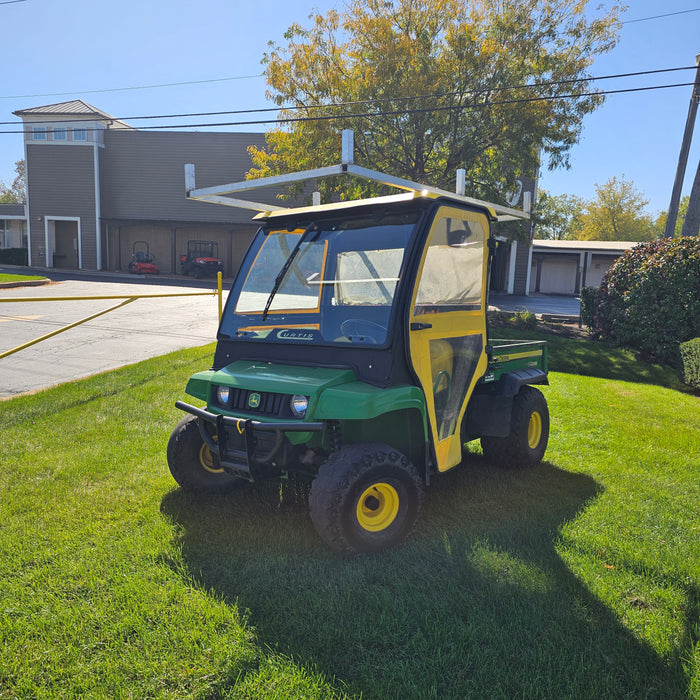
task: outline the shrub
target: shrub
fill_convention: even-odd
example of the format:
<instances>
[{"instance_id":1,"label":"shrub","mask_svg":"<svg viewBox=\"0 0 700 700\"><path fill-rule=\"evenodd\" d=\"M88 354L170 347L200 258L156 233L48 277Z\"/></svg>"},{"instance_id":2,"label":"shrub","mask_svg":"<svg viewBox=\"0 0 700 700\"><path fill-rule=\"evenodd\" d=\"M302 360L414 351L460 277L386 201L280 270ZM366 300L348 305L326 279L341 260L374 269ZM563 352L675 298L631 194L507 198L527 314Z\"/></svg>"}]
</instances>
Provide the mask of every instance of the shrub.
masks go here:
<instances>
[{"instance_id":1,"label":"shrub","mask_svg":"<svg viewBox=\"0 0 700 700\"><path fill-rule=\"evenodd\" d=\"M598 291L598 287L592 287L588 286L581 289L580 296L580 317L581 321L590 331L594 330L595 317L596 311L596 299Z\"/></svg>"},{"instance_id":2,"label":"shrub","mask_svg":"<svg viewBox=\"0 0 700 700\"><path fill-rule=\"evenodd\" d=\"M535 314L526 309L522 310L517 310L510 316L509 321L517 328L525 330L534 330L537 326L538 320Z\"/></svg>"},{"instance_id":3,"label":"shrub","mask_svg":"<svg viewBox=\"0 0 700 700\"><path fill-rule=\"evenodd\" d=\"M639 351L642 359L664 362L675 367L680 367L679 344L700 335L700 237L685 237L672 239L663 239L638 245L621 256L608 270L597 293L593 329L598 337Z\"/></svg>"},{"instance_id":4,"label":"shrub","mask_svg":"<svg viewBox=\"0 0 700 700\"><path fill-rule=\"evenodd\" d=\"M0 251L0 264L7 264L12 265L27 266L28 262L27 253L27 248L2 248Z\"/></svg>"},{"instance_id":5,"label":"shrub","mask_svg":"<svg viewBox=\"0 0 700 700\"><path fill-rule=\"evenodd\" d=\"M534 330L538 324L538 320L535 314L526 309L522 309L514 311L488 311L488 325L492 328L502 328L513 327L525 330Z\"/></svg>"},{"instance_id":6,"label":"shrub","mask_svg":"<svg viewBox=\"0 0 700 700\"><path fill-rule=\"evenodd\" d=\"M682 364L682 376L683 382L697 391L700 391L700 338L695 338L691 340L680 344L680 352Z\"/></svg>"}]
</instances>

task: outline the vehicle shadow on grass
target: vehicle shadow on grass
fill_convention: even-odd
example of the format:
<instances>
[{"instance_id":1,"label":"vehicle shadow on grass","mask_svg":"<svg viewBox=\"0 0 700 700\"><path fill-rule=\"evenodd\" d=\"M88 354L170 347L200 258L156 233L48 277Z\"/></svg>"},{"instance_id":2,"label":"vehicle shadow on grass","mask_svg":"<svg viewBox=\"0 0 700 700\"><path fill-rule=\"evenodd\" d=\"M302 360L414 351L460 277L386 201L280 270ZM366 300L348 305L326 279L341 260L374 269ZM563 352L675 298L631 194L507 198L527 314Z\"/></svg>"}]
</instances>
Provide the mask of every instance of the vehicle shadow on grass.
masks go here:
<instances>
[{"instance_id":1,"label":"vehicle shadow on grass","mask_svg":"<svg viewBox=\"0 0 700 700\"><path fill-rule=\"evenodd\" d=\"M338 692L368 698L572 697L629 698L686 697L686 681L681 658L666 664L650 647L636 639L566 566L554 548L562 525L579 515L602 491L591 477L561 470L548 462L525 472L494 471L478 456L469 466L437 477L429 487L421 519L409 543L382 555L342 557L327 551L313 529L302 489L287 485L280 494L279 485L247 486L226 496L194 497L180 490L171 491L162 501L162 512L177 524L183 558L192 576L227 602L248 610L260 644L287 656L310 672L323 672ZM235 682L237 670L220 682L222 689Z\"/></svg>"}]
</instances>

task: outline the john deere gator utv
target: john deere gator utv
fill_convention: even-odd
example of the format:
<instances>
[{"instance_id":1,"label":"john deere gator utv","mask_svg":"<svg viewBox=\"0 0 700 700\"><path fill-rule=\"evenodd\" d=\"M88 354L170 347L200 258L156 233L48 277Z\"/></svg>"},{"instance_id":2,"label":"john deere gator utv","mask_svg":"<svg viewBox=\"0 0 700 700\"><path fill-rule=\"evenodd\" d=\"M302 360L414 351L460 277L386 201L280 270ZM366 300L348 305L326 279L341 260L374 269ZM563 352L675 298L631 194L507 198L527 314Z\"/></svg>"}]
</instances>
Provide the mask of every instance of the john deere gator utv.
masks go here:
<instances>
[{"instance_id":1,"label":"john deere gator utv","mask_svg":"<svg viewBox=\"0 0 700 700\"><path fill-rule=\"evenodd\" d=\"M187 414L172 431L167 452L170 472L183 489L216 493L238 485L300 473L311 481L309 502L311 518L321 538L334 550L346 552L377 551L405 540L420 513L425 488L438 475L462 463L466 442L480 439L484 455L494 462L520 468L541 461L548 442L549 418L546 400L534 384L548 384L546 343L500 341L489 338L486 320L489 259L492 249L491 224L500 218L512 218L523 213L369 171L345 162L337 169L395 185L409 191L393 196L290 209L235 200L235 204L263 209L255 218L261 226L233 284L220 324L212 368L191 376L185 392L205 405L175 404ZM188 192L191 198L220 201L224 195L261 185L256 181ZM295 179L312 179L329 173L327 168L295 175ZM291 179L269 178L263 184L277 184Z\"/></svg>"}]
</instances>

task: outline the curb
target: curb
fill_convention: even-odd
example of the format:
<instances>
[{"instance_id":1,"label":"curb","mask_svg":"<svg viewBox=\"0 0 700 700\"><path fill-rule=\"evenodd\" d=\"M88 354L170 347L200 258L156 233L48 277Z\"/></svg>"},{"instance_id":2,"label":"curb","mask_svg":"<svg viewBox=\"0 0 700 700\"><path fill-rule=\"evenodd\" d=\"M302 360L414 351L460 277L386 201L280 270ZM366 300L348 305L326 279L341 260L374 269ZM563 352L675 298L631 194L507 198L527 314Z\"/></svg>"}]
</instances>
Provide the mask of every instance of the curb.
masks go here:
<instances>
[{"instance_id":1,"label":"curb","mask_svg":"<svg viewBox=\"0 0 700 700\"><path fill-rule=\"evenodd\" d=\"M15 281L13 282L0 282L0 289L7 289L23 287L27 287L42 286L51 283L51 279L45 278L44 279L38 280Z\"/></svg>"}]
</instances>

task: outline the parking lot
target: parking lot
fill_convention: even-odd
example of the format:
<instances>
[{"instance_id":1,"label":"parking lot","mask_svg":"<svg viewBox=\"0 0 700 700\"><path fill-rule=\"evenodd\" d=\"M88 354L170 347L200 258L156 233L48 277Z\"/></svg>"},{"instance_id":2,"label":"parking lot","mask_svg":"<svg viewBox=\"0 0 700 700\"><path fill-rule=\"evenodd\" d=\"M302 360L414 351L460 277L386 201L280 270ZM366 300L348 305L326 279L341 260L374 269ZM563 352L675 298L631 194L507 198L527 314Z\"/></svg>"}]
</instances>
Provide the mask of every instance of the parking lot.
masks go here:
<instances>
[{"instance_id":1,"label":"parking lot","mask_svg":"<svg viewBox=\"0 0 700 700\"><path fill-rule=\"evenodd\" d=\"M203 296L139 299L123 307L0 360L0 399L69 381L130 364L175 350L214 342L218 325L218 305L217 296ZM0 302L0 353L8 350L115 305L120 304L119 300L86 300L78 301ZM213 290L216 282L210 279L199 283L174 279L144 279L113 275L109 280L105 275L93 277L75 275L44 286L0 289L0 298L32 297L37 299L47 297L159 294L183 293Z\"/></svg>"}]
</instances>

